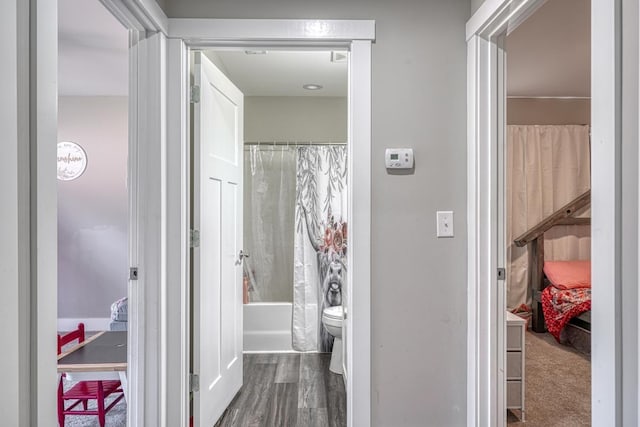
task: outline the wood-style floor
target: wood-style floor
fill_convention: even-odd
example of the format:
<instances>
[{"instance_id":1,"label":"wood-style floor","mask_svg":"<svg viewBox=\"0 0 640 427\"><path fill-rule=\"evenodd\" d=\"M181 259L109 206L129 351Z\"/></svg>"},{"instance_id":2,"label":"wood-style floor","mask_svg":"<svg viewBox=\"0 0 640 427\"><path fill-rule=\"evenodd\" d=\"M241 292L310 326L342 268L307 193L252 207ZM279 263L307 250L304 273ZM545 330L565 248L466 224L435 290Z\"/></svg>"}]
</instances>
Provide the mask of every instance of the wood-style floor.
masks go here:
<instances>
[{"instance_id":1,"label":"wood-style floor","mask_svg":"<svg viewBox=\"0 0 640 427\"><path fill-rule=\"evenodd\" d=\"M308 354L244 354L244 384L215 427L235 426L240 427L339 427L346 426L346 394L342 376L329 371L330 354L322 353Z\"/></svg>"}]
</instances>

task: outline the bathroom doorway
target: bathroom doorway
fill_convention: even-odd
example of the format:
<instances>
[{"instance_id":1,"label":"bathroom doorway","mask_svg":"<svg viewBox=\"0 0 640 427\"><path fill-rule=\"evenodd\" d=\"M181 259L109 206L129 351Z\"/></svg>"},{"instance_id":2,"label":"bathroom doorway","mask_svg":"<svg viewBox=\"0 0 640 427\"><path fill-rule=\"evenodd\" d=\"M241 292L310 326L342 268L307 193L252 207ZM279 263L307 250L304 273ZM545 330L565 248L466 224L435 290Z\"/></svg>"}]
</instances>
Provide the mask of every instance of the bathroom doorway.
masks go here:
<instances>
[{"instance_id":1,"label":"bathroom doorway","mask_svg":"<svg viewBox=\"0 0 640 427\"><path fill-rule=\"evenodd\" d=\"M241 331L230 329L227 335L243 343L241 349L230 345L225 366L229 367L238 362L238 355L244 354L240 375L245 374L241 382L231 379L224 395L231 396L240 391L233 401L210 413L195 402L192 410L196 423L215 421L218 416L251 419L264 416L263 412L275 402L286 406L283 410L288 420L331 419L339 425L346 425L346 394L343 376L346 347L341 345L343 301L348 297L343 286L347 269L347 116L348 53L344 51L312 50L274 50L218 49L194 53L194 76L199 94L192 111L194 122L193 141L207 135L207 123L199 119L217 111L240 129L227 135L231 139L240 135L239 156L219 151L212 156L229 164L237 162L243 178L232 186L243 188L241 200L233 199L244 213L237 225L240 248L232 276L239 275L238 292L232 304L239 304L240 312L235 314L220 308L220 316L240 316ZM192 304L194 336L205 326L202 289L194 286ZM193 218L196 229L204 216L203 205L210 179L200 180L194 195ZM207 274L199 260L207 252L204 228L199 231L200 245L193 250L195 281L202 280ZM201 374L208 370L202 357L204 346L195 339L192 346L193 371ZM221 374L213 368L213 377L237 376L238 372L231 369ZM207 167L201 158L200 164L194 163L194 177ZM322 314L330 306L336 315L323 321ZM254 408L246 408L247 399L261 403ZM236 99L232 85L244 96ZM208 87L216 88L208 95L202 92ZM246 397L262 389L262 396ZM279 392L287 394L289 398L280 400ZM218 351L226 352L222 342Z\"/></svg>"}]
</instances>

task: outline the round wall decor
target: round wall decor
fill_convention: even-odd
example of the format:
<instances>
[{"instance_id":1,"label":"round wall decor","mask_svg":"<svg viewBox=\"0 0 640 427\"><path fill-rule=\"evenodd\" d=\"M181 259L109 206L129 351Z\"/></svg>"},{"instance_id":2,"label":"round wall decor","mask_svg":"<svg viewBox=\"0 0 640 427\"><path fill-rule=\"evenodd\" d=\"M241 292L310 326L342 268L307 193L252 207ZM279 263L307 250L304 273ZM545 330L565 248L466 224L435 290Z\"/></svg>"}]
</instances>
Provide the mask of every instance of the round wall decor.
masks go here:
<instances>
[{"instance_id":1,"label":"round wall decor","mask_svg":"<svg viewBox=\"0 0 640 427\"><path fill-rule=\"evenodd\" d=\"M78 178L85 171L87 164L87 156L83 148L79 145L73 142L64 141L57 144L57 179L63 181L69 181Z\"/></svg>"}]
</instances>

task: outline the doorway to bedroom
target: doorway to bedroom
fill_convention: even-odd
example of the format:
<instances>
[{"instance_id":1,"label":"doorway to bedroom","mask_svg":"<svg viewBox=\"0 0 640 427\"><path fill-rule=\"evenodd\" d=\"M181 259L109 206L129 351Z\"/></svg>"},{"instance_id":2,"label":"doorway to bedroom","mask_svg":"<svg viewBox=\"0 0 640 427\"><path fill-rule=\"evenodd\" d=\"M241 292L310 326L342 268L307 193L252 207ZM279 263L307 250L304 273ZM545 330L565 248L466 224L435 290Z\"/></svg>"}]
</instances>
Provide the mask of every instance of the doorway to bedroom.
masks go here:
<instances>
[{"instance_id":1,"label":"doorway to bedroom","mask_svg":"<svg viewBox=\"0 0 640 427\"><path fill-rule=\"evenodd\" d=\"M504 146L500 154L503 171L499 190L503 204L499 211L500 223L504 230L504 247L501 252L504 267L506 317L505 394L508 425L531 424L548 426L573 424L591 425L591 320L591 237L590 215L591 161L590 126L591 8L589 0L549 0L506 36L506 90Z\"/></svg>"},{"instance_id":2,"label":"doorway to bedroom","mask_svg":"<svg viewBox=\"0 0 640 427\"><path fill-rule=\"evenodd\" d=\"M129 32L99 0L58 0L57 186L57 255L57 303L58 359L57 418L59 426L127 425L127 342L128 306L127 302L130 246L129 116Z\"/></svg>"},{"instance_id":3,"label":"doorway to bedroom","mask_svg":"<svg viewBox=\"0 0 640 427\"><path fill-rule=\"evenodd\" d=\"M196 96L192 98L193 184L192 223L199 239L193 250L192 335L192 369L201 383L190 408L196 425L211 425L231 420L247 426L257 420L270 425L330 425L346 425L346 347L341 345L344 332L341 312L347 296L347 224L348 54L347 50L226 49L193 51L192 73ZM220 257L215 269L221 273L215 276L206 264ZM211 334L220 338L212 343L199 338ZM215 364L207 354L220 354ZM335 319L326 314L336 312Z\"/></svg>"}]
</instances>

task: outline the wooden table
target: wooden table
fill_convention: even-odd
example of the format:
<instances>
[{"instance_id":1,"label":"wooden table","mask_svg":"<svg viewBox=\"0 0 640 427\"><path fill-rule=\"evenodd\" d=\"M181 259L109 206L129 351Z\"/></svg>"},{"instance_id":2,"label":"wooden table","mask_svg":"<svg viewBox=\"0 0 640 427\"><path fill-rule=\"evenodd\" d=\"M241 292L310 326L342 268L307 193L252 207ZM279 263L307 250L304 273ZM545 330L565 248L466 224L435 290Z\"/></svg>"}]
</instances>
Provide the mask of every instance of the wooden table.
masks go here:
<instances>
[{"instance_id":1,"label":"wooden table","mask_svg":"<svg viewBox=\"0 0 640 427\"><path fill-rule=\"evenodd\" d=\"M58 356L58 376L60 377L62 373L66 373L66 378L74 381L103 380L113 380L118 378L121 382L125 401L127 401L127 331L105 331L92 336L88 339Z\"/></svg>"}]
</instances>

